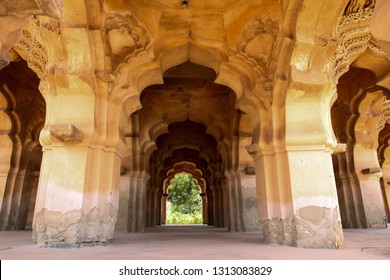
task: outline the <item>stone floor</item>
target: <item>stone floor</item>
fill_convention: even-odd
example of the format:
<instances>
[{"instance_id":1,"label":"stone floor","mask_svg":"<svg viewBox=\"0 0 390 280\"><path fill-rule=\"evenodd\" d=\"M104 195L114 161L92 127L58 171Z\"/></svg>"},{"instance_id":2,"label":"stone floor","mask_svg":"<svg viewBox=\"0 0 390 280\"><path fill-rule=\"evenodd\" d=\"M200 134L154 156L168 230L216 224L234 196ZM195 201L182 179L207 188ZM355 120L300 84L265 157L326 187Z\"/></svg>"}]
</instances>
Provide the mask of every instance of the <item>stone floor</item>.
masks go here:
<instances>
[{"instance_id":1,"label":"stone floor","mask_svg":"<svg viewBox=\"0 0 390 280\"><path fill-rule=\"evenodd\" d=\"M149 230L144 233L117 233L110 244L102 246L75 248L40 248L31 241L31 231L0 231L0 260L51 260L149 260L254 260L258 259L269 260L390 260L390 228L384 229L353 229L344 230L345 240L345 249L307 249L276 245L268 245L264 243L260 233L232 233L224 229L202 226L164 226Z\"/></svg>"}]
</instances>

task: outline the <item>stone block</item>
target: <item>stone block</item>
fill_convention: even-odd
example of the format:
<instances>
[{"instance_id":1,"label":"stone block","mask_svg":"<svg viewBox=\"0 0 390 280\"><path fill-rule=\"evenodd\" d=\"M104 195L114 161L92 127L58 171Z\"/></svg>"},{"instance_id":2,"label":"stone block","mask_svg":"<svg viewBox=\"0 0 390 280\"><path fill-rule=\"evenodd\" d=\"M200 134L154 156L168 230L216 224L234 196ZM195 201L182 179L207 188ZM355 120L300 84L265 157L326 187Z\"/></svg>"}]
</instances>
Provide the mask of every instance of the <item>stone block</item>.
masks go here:
<instances>
[{"instance_id":1,"label":"stone block","mask_svg":"<svg viewBox=\"0 0 390 280\"><path fill-rule=\"evenodd\" d=\"M68 143L77 143L82 141L83 139L83 133L73 125L71 124L65 124L63 125L50 125L49 129L51 137L55 138L61 142Z\"/></svg>"}]
</instances>

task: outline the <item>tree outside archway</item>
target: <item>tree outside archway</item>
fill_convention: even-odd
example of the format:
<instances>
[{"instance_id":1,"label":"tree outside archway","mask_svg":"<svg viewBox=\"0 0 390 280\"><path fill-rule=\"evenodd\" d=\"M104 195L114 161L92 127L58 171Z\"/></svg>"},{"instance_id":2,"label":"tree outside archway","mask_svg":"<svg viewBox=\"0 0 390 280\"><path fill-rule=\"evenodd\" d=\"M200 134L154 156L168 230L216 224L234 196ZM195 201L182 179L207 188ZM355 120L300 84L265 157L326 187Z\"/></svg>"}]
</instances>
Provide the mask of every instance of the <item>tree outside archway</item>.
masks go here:
<instances>
[{"instance_id":1,"label":"tree outside archway","mask_svg":"<svg viewBox=\"0 0 390 280\"><path fill-rule=\"evenodd\" d=\"M200 189L196 182L191 175L184 173L176 175L172 180L168 188L168 192L169 198L167 206L167 217L166 224L203 224L202 213L202 204L200 194Z\"/></svg>"}]
</instances>

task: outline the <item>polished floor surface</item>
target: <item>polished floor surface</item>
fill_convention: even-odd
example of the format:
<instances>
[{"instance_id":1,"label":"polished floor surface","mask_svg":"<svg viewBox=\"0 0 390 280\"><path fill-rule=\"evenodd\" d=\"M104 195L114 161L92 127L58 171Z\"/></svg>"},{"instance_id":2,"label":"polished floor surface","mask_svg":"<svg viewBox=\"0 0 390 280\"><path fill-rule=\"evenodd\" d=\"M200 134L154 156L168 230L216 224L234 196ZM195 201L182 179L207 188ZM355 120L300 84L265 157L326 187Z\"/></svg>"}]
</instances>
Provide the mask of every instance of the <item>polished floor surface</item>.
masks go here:
<instances>
[{"instance_id":1,"label":"polished floor surface","mask_svg":"<svg viewBox=\"0 0 390 280\"><path fill-rule=\"evenodd\" d=\"M352 229L344 230L345 244L344 249L308 249L277 245L271 245L265 244L260 233L231 233L225 229L201 226L166 226L149 229L143 233L117 233L110 244L92 247L72 248L42 248L34 244L31 239L31 231L0 231L0 260L28 260L32 259L41 260L141 260L254 260L258 259L269 260L390 260L390 228L384 229Z\"/></svg>"}]
</instances>

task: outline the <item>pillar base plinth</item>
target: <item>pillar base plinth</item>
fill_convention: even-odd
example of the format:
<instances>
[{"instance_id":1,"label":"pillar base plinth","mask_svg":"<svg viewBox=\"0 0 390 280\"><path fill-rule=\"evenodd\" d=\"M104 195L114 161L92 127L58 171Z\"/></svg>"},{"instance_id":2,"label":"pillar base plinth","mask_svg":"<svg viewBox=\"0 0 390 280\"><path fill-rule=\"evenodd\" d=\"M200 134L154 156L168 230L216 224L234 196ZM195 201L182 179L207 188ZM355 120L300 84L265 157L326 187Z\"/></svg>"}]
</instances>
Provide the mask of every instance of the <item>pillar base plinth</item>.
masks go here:
<instances>
[{"instance_id":1,"label":"pillar base plinth","mask_svg":"<svg viewBox=\"0 0 390 280\"><path fill-rule=\"evenodd\" d=\"M336 249L344 247L344 240L341 223L338 213L338 208L332 209L315 206L308 206L298 210L294 218L282 219L270 219L262 222L262 229L264 238L266 242L305 248L327 248Z\"/></svg>"},{"instance_id":2,"label":"pillar base plinth","mask_svg":"<svg viewBox=\"0 0 390 280\"><path fill-rule=\"evenodd\" d=\"M100 208L92 208L87 214L82 210L73 210L65 213L43 209L36 214L35 221L33 228L33 240L39 245L43 245L47 247L54 247L59 248L89 246L100 245L105 244L112 239L114 232L115 224L117 220L117 209L110 204Z\"/></svg>"}]
</instances>

